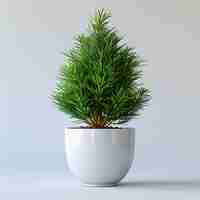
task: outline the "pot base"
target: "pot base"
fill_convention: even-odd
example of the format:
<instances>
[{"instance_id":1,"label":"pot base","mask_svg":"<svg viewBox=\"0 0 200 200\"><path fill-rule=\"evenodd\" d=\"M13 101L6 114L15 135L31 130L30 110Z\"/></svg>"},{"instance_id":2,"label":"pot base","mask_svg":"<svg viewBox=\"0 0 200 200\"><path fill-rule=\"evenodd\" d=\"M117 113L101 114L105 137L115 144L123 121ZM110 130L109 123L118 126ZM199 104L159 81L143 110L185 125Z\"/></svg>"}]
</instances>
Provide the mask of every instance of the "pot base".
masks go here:
<instances>
[{"instance_id":1,"label":"pot base","mask_svg":"<svg viewBox=\"0 0 200 200\"><path fill-rule=\"evenodd\" d=\"M114 187L118 186L119 183L109 183L95 184L85 183L80 184L84 187Z\"/></svg>"}]
</instances>

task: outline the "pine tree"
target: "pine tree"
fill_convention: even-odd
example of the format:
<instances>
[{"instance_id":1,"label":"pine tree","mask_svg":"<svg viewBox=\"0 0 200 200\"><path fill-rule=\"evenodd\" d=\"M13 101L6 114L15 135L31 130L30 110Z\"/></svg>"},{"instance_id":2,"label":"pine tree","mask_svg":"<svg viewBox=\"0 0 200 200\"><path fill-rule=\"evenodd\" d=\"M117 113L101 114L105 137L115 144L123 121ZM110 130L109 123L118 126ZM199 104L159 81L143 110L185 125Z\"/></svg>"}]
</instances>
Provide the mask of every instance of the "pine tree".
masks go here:
<instances>
[{"instance_id":1,"label":"pine tree","mask_svg":"<svg viewBox=\"0 0 200 200\"><path fill-rule=\"evenodd\" d=\"M86 34L81 34L76 38L74 47L69 51L64 53L65 60L62 66L58 82L56 88L53 93L53 102L57 105L58 109L76 119L86 123L90 128L101 128L110 127L114 124L122 124L139 115L139 111L143 108L150 99L150 95L149 90L143 87L139 81L142 75L141 67L143 63L142 59L137 54L134 48L130 48L123 42L123 38L119 36L115 28L109 25L111 14L104 9L98 9L95 14L95 16L91 18L88 31Z\"/></svg>"}]
</instances>

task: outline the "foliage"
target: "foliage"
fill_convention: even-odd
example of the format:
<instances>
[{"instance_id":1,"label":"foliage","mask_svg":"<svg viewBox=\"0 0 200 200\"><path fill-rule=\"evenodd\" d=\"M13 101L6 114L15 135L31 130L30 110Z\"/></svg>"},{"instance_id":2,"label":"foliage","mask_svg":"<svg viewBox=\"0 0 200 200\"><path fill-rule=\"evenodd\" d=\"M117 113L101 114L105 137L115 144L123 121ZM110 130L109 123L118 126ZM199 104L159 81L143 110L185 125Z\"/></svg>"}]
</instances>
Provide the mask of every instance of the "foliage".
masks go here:
<instances>
[{"instance_id":1,"label":"foliage","mask_svg":"<svg viewBox=\"0 0 200 200\"><path fill-rule=\"evenodd\" d=\"M75 46L68 52L64 53L65 60L61 70L57 86L53 93L53 100L59 109L65 113L70 114L71 117L82 121L92 128L100 128L109 127L113 124L123 124L139 114L139 110L143 108L150 99L149 90L142 87L138 80L141 78L142 74L141 67L143 62L137 54L134 48L130 48L126 44L122 42L122 37L118 36L117 30L109 25L111 14L104 9L99 9L91 19L87 34L82 34L77 37L76 38Z\"/></svg>"}]
</instances>

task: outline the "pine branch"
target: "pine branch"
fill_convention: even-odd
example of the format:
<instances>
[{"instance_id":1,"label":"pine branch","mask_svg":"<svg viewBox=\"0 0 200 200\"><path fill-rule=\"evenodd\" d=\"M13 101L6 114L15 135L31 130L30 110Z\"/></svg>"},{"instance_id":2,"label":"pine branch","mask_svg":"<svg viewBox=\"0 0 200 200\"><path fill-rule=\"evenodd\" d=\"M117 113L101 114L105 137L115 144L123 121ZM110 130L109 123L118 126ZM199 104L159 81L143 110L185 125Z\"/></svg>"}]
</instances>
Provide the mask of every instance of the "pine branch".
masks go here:
<instances>
[{"instance_id":1,"label":"pine branch","mask_svg":"<svg viewBox=\"0 0 200 200\"><path fill-rule=\"evenodd\" d=\"M95 128L108 127L115 123L118 124L124 123L139 115L139 111L144 107L151 98L149 90L142 87L138 83L142 75L141 67L143 63L142 59L137 54L135 49L129 47L123 42L123 38L118 34L114 27L109 25L111 14L104 9L96 11L95 15L90 22L90 29L88 33L79 35L76 39L74 48L64 53L65 61L61 69L57 86L52 95L54 103L57 105L58 109L76 119L81 120L86 123L91 127Z\"/></svg>"}]
</instances>

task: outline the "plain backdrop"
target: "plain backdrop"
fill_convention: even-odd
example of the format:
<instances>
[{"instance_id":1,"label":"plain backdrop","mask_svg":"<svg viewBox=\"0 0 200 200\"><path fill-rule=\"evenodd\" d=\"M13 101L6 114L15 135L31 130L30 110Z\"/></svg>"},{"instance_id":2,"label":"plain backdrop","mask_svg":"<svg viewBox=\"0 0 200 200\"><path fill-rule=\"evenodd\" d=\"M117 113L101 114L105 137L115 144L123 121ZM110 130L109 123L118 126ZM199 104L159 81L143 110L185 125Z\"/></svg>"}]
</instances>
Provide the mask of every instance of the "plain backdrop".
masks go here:
<instances>
[{"instance_id":1,"label":"plain backdrop","mask_svg":"<svg viewBox=\"0 0 200 200\"><path fill-rule=\"evenodd\" d=\"M112 22L118 29L130 46L136 47L139 54L146 59L148 64L144 69L144 85L152 90L152 100L139 119L131 121L127 126L136 127L136 155L132 171L135 175L140 174L150 174L167 177L177 175L181 177L200 178L200 81L200 0L155 0L151 1L139 0L116 1L112 0L89 0L83 1L79 0L21 0L17 1L11 0L0 0L0 7L0 176L23 173L35 174L44 173L65 173L67 169L64 156L64 128L72 124L64 114L57 111L49 97L54 87L60 66L63 62L62 51L73 46L73 38L79 33L84 32L87 27L89 16L93 15L95 8L109 8L112 12Z\"/></svg>"}]
</instances>

